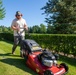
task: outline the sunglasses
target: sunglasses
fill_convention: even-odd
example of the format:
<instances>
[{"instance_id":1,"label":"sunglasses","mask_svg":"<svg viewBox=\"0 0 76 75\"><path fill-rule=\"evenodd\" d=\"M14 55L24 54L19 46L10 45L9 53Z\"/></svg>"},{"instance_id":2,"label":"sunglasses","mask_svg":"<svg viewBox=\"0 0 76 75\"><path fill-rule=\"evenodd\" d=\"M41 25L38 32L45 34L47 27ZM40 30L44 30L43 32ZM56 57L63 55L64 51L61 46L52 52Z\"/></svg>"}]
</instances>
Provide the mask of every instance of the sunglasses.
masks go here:
<instances>
[{"instance_id":1,"label":"sunglasses","mask_svg":"<svg viewBox=\"0 0 76 75\"><path fill-rule=\"evenodd\" d=\"M18 15L16 16L20 16L22 15Z\"/></svg>"}]
</instances>

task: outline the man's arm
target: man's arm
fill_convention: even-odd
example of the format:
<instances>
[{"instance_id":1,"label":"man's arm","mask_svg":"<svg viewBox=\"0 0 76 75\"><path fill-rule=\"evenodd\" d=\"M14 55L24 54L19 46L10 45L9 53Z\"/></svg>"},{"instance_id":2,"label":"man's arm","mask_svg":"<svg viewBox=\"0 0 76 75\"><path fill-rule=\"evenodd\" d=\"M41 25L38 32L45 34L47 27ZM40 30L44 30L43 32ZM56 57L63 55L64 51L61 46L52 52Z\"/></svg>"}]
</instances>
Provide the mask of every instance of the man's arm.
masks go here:
<instances>
[{"instance_id":1,"label":"man's arm","mask_svg":"<svg viewBox=\"0 0 76 75\"><path fill-rule=\"evenodd\" d=\"M26 21L27 20L23 20L25 21L24 26L24 30L25 28L28 32L28 27Z\"/></svg>"},{"instance_id":2,"label":"man's arm","mask_svg":"<svg viewBox=\"0 0 76 75\"><path fill-rule=\"evenodd\" d=\"M13 30L17 30L17 26L16 28L13 24L11 27Z\"/></svg>"},{"instance_id":3,"label":"man's arm","mask_svg":"<svg viewBox=\"0 0 76 75\"><path fill-rule=\"evenodd\" d=\"M18 25L15 25L14 20L11 25L11 29L16 30L20 31L19 30L19 29Z\"/></svg>"}]
</instances>

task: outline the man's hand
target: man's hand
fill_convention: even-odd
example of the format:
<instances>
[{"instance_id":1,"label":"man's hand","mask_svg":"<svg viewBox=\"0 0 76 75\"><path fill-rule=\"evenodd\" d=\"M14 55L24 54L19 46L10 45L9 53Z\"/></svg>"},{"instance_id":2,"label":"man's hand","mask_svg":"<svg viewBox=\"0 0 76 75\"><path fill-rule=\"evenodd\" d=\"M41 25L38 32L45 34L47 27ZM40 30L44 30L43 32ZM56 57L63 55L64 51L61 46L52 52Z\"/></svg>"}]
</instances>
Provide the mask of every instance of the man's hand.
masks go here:
<instances>
[{"instance_id":1,"label":"man's hand","mask_svg":"<svg viewBox=\"0 0 76 75\"><path fill-rule=\"evenodd\" d=\"M10 27L14 30L20 31L18 30L20 30L19 26L14 25Z\"/></svg>"},{"instance_id":2,"label":"man's hand","mask_svg":"<svg viewBox=\"0 0 76 75\"><path fill-rule=\"evenodd\" d=\"M24 30L25 28L28 32L28 28L27 25L24 25Z\"/></svg>"},{"instance_id":3,"label":"man's hand","mask_svg":"<svg viewBox=\"0 0 76 75\"><path fill-rule=\"evenodd\" d=\"M16 26L16 30L19 31L20 31L20 27L18 26Z\"/></svg>"}]
</instances>

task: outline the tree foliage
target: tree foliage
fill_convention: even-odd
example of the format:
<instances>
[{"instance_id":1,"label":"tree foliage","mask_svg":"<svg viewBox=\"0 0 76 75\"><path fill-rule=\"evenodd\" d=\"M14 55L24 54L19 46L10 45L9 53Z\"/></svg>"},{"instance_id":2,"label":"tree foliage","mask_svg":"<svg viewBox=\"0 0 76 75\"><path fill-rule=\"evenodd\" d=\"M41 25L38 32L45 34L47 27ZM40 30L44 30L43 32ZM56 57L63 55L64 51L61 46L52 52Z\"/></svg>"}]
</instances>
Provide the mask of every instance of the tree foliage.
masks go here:
<instances>
[{"instance_id":1,"label":"tree foliage","mask_svg":"<svg viewBox=\"0 0 76 75\"><path fill-rule=\"evenodd\" d=\"M46 22L55 26L55 31L57 32L58 30L58 33L72 33L72 31L70 27L72 25L76 24L76 0L48 0L48 2L46 2L46 5L40 9L44 10L44 14L45 14L48 16L44 19L46 19ZM71 30L70 32L68 31Z\"/></svg>"},{"instance_id":2,"label":"tree foliage","mask_svg":"<svg viewBox=\"0 0 76 75\"><path fill-rule=\"evenodd\" d=\"M47 33L49 34L52 33L50 34L54 33L54 26L53 26L50 24L48 24L47 27Z\"/></svg>"},{"instance_id":3,"label":"tree foliage","mask_svg":"<svg viewBox=\"0 0 76 75\"><path fill-rule=\"evenodd\" d=\"M2 25L1 27L0 25L0 33L13 33L13 29L12 31L11 27L7 27Z\"/></svg>"},{"instance_id":4,"label":"tree foliage","mask_svg":"<svg viewBox=\"0 0 76 75\"><path fill-rule=\"evenodd\" d=\"M31 27L27 27L29 28L29 33L33 33L44 34L51 34L62 33L62 30L58 31L56 31L60 29L58 29L56 30L57 27L56 26L58 25L54 26L50 24L49 23L46 27L44 24L39 24L41 25L36 25ZM13 33L13 29L12 31L11 27L7 27L2 25L0 27L0 33ZM76 34L76 25L72 25L71 28L73 31L74 32L71 32ZM72 31L68 29L69 32ZM65 26L64 29L65 31ZM64 30L63 32L65 32ZM56 28L55 29L55 27L56 27ZM27 34L27 31L26 32Z\"/></svg>"},{"instance_id":5,"label":"tree foliage","mask_svg":"<svg viewBox=\"0 0 76 75\"><path fill-rule=\"evenodd\" d=\"M41 25L36 25L32 27L29 27L29 32L32 33L46 33L47 31L46 26L43 24L39 24Z\"/></svg>"},{"instance_id":6,"label":"tree foliage","mask_svg":"<svg viewBox=\"0 0 76 75\"><path fill-rule=\"evenodd\" d=\"M40 33L46 33L46 26L44 24L40 24Z\"/></svg>"},{"instance_id":7,"label":"tree foliage","mask_svg":"<svg viewBox=\"0 0 76 75\"><path fill-rule=\"evenodd\" d=\"M3 6L2 0L0 0L0 20L2 20L5 16L5 8Z\"/></svg>"}]
</instances>

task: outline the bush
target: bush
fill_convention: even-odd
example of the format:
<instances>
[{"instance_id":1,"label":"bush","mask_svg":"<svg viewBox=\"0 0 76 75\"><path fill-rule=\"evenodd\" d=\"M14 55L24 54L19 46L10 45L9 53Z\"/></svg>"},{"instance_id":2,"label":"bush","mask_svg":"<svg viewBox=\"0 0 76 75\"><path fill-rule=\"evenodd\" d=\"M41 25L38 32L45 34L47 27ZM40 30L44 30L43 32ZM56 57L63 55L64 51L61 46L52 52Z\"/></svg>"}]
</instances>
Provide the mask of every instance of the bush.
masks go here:
<instances>
[{"instance_id":1,"label":"bush","mask_svg":"<svg viewBox=\"0 0 76 75\"><path fill-rule=\"evenodd\" d=\"M67 34L31 34L30 37L26 34L25 38L28 39L32 39L39 43L41 47L46 48L47 48L56 52L63 52L63 53L68 55L69 54L74 54L72 55L76 56L76 35L72 35L71 33L71 35ZM7 33L0 33L0 39L5 39L6 40L13 41L13 34Z\"/></svg>"}]
</instances>

